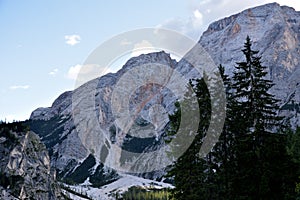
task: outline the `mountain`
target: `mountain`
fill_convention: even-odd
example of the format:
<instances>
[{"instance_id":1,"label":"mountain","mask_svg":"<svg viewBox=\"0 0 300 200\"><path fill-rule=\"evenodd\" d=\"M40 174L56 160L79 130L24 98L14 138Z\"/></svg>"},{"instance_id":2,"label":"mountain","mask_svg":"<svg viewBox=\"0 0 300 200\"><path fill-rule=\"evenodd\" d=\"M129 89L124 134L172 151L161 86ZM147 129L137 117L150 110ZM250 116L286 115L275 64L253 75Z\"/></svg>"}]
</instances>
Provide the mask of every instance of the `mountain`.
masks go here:
<instances>
[{"instance_id":1,"label":"mountain","mask_svg":"<svg viewBox=\"0 0 300 200\"><path fill-rule=\"evenodd\" d=\"M63 181L70 183L83 183L88 179L91 185L100 186L107 184L121 178L115 170L104 165L100 162L99 157L95 156L95 151L106 157L102 159L107 163L119 161L125 162L121 154L117 155L108 148L119 142L123 149L129 151L133 151L142 155L142 152L152 151L164 142L161 136L162 129L158 130L149 137L142 139L126 135L121 143L118 137L118 131L112 111L111 104L111 97L115 84L121 76L136 66L157 63L169 66L173 69L178 63L171 58L169 54L161 52L138 56L131 59L125 64L121 70L114 74L111 73L90 81L73 91L65 92L56 99L50 108L39 108L33 112L30 118L29 124L32 130L38 134L49 150L51 158L51 164L57 171L58 177ZM169 110L174 109L174 96L168 95L166 89L162 91L166 96L162 98L161 94L156 86L150 88L147 86L139 88L136 94L136 98L133 98L130 105L134 110L147 96L138 94L145 94L152 95L152 100L148 102L148 109L142 109L140 115L135 122L135 129L141 133L143 128L146 132L149 128L154 130L154 126L143 118L149 111L150 105L160 102L164 103ZM162 170L154 172L142 174L145 177L160 180L163 174ZM84 138L88 138L88 144L83 144ZM75 116L74 111L80 113ZM84 126L87 122L90 126ZM167 119L167 115L165 115L165 122ZM90 127L98 127L93 129ZM95 118L90 116L95 115ZM157 136L161 137L158 140ZM141 164L140 167L145 167Z\"/></svg>"},{"instance_id":2,"label":"mountain","mask_svg":"<svg viewBox=\"0 0 300 200\"><path fill-rule=\"evenodd\" d=\"M42 144L38 136L34 133L25 129L21 123L13 123L8 125L3 122L0 126L0 199L55 199L64 199L60 188L55 181L55 175L50 167L50 160L47 149L44 144Z\"/></svg>"},{"instance_id":3,"label":"mountain","mask_svg":"<svg viewBox=\"0 0 300 200\"><path fill-rule=\"evenodd\" d=\"M159 181L163 180L165 169L161 169L151 172L152 167L162 162L167 162L168 158L158 155L148 156L148 153L153 152L164 146L165 131L168 126L168 114L174 112L176 97L167 87L163 88L155 84L142 86L135 90L129 100L129 112L139 111L131 125L131 135L124 133L116 122L111 104L113 92L119 80L127 72L142 65L161 64L176 70L188 78L199 77L200 75L191 70L191 66L183 59L178 62L174 60L166 52L156 52L132 58L116 73L111 73L90 81L74 90L66 92L59 96L49 108L39 108L32 112L30 119L28 123L33 131L39 135L49 151L52 167L56 169L58 178L67 183L89 184L98 187L114 182L122 177L122 172L110 167L117 163L126 167L126 163L134 163L129 170L147 173L135 173L135 175ZM248 34L253 41L253 49L259 50L263 60L263 64L269 67L270 77L276 84L272 90L273 94L280 99L281 107L281 112L294 127L300 124L299 112L300 100L300 62L299 58L300 52L299 48L300 32L300 13L292 8L273 3L249 9L212 23L200 38L199 43L210 55L216 64L222 64L226 69L227 73L232 74L235 63L241 61L243 55L241 51L245 39ZM127 157L126 153L115 148L117 144L124 150L137 153L136 157ZM153 109L164 109L164 114L152 117ZM174 87L177 82L167 82L167 86ZM137 137L146 133L149 137L141 138ZM122 104L117 104L116 107L122 107ZM157 116L159 120L153 120Z\"/></svg>"},{"instance_id":4,"label":"mountain","mask_svg":"<svg viewBox=\"0 0 300 200\"><path fill-rule=\"evenodd\" d=\"M269 74L275 85L272 89L272 93L281 101L281 105L282 113L287 116L291 121L292 125L300 125L300 119L298 115L300 106L300 61L299 57L300 53L300 12L295 11L292 7L282 6L276 3L272 3L257 7L248 9L238 14L222 19L211 24L201 37L198 43L209 53L216 64L222 64L226 69L227 73L232 74L235 63L242 60L243 54L241 51L243 41L249 35L253 43L253 49L259 50L264 65L269 67Z\"/></svg>"}]
</instances>

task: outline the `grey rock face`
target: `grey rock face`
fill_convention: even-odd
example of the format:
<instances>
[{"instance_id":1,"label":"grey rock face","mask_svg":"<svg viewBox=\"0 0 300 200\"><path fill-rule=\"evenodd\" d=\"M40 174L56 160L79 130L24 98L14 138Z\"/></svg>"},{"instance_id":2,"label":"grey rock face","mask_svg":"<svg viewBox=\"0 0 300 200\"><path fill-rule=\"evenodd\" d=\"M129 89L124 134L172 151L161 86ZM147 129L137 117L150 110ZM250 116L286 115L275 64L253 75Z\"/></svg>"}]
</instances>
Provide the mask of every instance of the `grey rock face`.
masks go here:
<instances>
[{"instance_id":1,"label":"grey rock face","mask_svg":"<svg viewBox=\"0 0 300 200\"><path fill-rule=\"evenodd\" d=\"M111 73L90 81L73 91L62 94L53 104L51 108L39 108L32 113L31 118L33 124L40 124L37 132L51 152L51 163L58 171L62 178L70 176L88 157L90 153L101 156L108 163L123 160L121 153L112 149L115 143L125 148L139 150L141 154L135 158L137 163L143 163L143 165L136 165L135 167L147 166L151 161L159 162L163 159L158 157L147 160L142 160L143 154L157 148L163 144L161 137L164 131L162 127L167 123L166 118L159 116L151 116L151 112L156 109L162 109L162 107L152 107L156 104L161 104L166 111L170 113L174 110L173 102L177 99L171 92L165 89L158 92L159 86L154 86L150 89L146 86L138 88L133 94L128 105L131 111L137 110L139 105L145 100L145 94L152 96L138 114L134 125L145 123L145 127L156 118L160 122L153 126L153 142L144 148L134 138L126 137L117 127L111 106L111 97L117 83L124 74L135 67L149 63L158 63L168 66L189 78L200 77L186 61L182 60L178 63L167 54L163 52L159 52L140 56L131 59L115 74ZM227 74L232 74L235 63L243 60L242 48L247 35L251 37L253 44L253 49L259 50L264 65L269 67L270 78L276 84L272 90L273 94L281 100L282 113L290 119L295 126L300 124L300 119L297 115L300 111L300 59L300 13L291 8L274 3L249 9L239 13L212 23L200 38L199 43L210 55L216 65L221 64L225 66ZM158 178L164 173L160 172L144 175L149 178ZM90 169L92 175L98 165L93 165ZM143 130L134 127L134 131L143 134ZM106 169L110 173L114 174L114 170ZM91 131L91 127L98 127Z\"/></svg>"},{"instance_id":2,"label":"grey rock face","mask_svg":"<svg viewBox=\"0 0 300 200\"><path fill-rule=\"evenodd\" d=\"M50 168L50 161L47 149L45 147L40 141L39 137L34 132L13 132L2 129L1 131L2 139L0 147L0 159L1 157L0 166L1 179L0 196L1 199L36 199L40 200L49 199L62 199L60 188L55 181L55 176Z\"/></svg>"},{"instance_id":3,"label":"grey rock face","mask_svg":"<svg viewBox=\"0 0 300 200\"><path fill-rule=\"evenodd\" d=\"M37 120L48 120L58 115L67 115L71 113L72 97L72 93L71 91L67 91L60 95L53 103L51 107L47 108L39 108L32 112L30 119Z\"/></svg>"},{"instance_id":4,"label":"grey rock face","mask_svg":"<svg viewBox=\"0 0 300 200\"><path fill-rule=\"evenodd\" d=\"M242 61L243 57L241 50L246 37L249 35L253 42L253 49L259 50L262 57L263 64L268 67L270 78L276 85L272 88L272 92L277 98L281 100L283 111L283 114L288 116L292 121L292 125L300 124L299 117L296 117L296 109L298 108L300 100L300 58L300 13L289 7L281 6L275 3L265 5L249 9L240 13L212 23L200 38L199 42L211 56L217 65L222 64L226 69L227 73L232 74L236 62Z\"/></svg>"},{"instance_id":5,"label":"grey rock face","mask_svg":"<svg viewBox=\"0 0 300 200\"><path fill-rule=\"evenodd\" d=\"M131 150L135 148L134 145L139 145L134 138L128 137L124 137L117 127L111 106L111 98L114 88L120 77L130 70L138 66L156 63L168 66L173 69L178 65L176 61L171 59L169 54L161 52L138 56L131 59L115 74L111 73L90 81L71 92L66 92L58 97L50 108L39 108L32 112L30 123L34 131L38 133L42 140L46 145L50 152L51 158L51 165L57 170L59 177L63 180L73 179L75 169L88 166L83 166L90 153L94 154L97 159L96 163L99 163L99 157L108 164L112 162L123 160L122 155L112 151L112 146L117 142L119 146L124 145ZM162 130L167 122L167 117L166 113L163 118L153 115L153 110L158 108L150 106L161 102L168 111L174 110L174 101L176 97L168 92L165 88L161 94L159 86L148 85L148 86L137 88L133 96L130 100L130 109L133 113L141 103L146 102L145 108L141 109L136 119L137 124L142 123L138 120L147 121L156 121L156 132L153 126L153 132L149 133L150 138L147 142L159 144L156 140L161 136ZM89 178L100 175L95 174L98 164L87 167L86 171L90 171ZM109 177L117 177L115 171L107 167L103 166ZM134 136L143 135L143 129L134 129L139 126L133 126ZM148 146L136 148L141 152L153 149ZM162 172L150 174L152 178L160 177ZM151 100L147 99L147 95L152 95ZM76 183L82 183L82 180Z\"/></svg>"}]
</instances>

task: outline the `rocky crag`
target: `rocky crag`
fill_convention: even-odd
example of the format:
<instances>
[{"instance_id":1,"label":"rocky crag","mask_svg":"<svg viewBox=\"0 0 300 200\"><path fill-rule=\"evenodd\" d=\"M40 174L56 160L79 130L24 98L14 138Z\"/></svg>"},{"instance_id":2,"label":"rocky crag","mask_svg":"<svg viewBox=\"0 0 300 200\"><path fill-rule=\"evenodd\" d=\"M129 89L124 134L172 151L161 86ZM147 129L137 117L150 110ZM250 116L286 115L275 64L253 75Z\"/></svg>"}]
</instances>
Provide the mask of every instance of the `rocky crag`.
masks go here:
<instances>
[{"instance_id":1,"label":"rocky crag","mask_svg":"<svg viewBox=\"0 0 300 200\"><path fill-rule=\"evenodd\" d=\"M55 174L50 167L50 160L47 149L36 134L25 129L21 123L13 123L8 125L1 123L0 127L0 199L8 200L11 199L34 199L38 200L49 199L64 199L63 195L58 185L55 180Z\"/></svg>"}]
</instances>

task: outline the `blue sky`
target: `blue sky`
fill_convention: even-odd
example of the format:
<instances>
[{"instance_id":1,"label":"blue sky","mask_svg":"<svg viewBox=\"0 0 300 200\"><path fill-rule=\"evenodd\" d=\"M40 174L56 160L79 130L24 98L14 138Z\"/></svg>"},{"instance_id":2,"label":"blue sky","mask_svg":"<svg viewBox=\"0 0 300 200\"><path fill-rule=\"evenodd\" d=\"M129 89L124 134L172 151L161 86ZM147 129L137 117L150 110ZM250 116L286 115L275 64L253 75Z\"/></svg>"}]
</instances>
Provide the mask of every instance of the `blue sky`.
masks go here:
<instances>
[{"instance_id":1,"label":"blue sky","mask_svg":"<svg viewBox=\"0 0 300 200\"><path fill-rule=\"evenodd\" d=\"M165 0L161 1L155 0L151 1L131 0L127 1L79 0L63 0L41 1L29 0L25 1L9 0L0 0L0 56L1 60L0 87L0 120L23 120L29 118L31 112L38 107L49 107L61 92L74 89L76 73L89 54L99 45L113 36L123 32L146 27L162 27L175 30L187 35L196 40L201 36L201 32L206 29L208 24L218 19L254 6L272 2L268 0L245 0L238 3L234 0ZM299 0L292 0L288 1L278 0L279 4L286 4L300 10Z\"/></svg>"}]
</instances>

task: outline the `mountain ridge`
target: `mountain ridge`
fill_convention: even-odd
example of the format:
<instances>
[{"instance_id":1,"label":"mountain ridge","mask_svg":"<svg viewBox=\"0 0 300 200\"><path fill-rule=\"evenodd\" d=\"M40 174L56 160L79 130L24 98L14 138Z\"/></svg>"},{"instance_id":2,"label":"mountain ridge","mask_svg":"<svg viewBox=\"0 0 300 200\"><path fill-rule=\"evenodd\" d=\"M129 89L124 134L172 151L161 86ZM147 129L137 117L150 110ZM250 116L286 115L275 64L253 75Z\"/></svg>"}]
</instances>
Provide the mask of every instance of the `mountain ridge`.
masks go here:
<instances>
[{"instance_id":1,"label":"mountain ridge","mask_svg":"<svg viewBox=\"0 0 300 200\"><path fill-rule=\"evenodd\" d=\"M110 155L111 147L118 139L119 131L115 124L110 102L114 86L121 76L130 69L142 64L157 63L165 65L185 74L189 78L195 78L199 76L191 70L191 66L183 60L177 62L171 59L170 55L164 52L156 52L132 58L117 73L104 75L85 84L72 91L66 92L59 96L49 108L39 108L32 112L30 119L32 126L36 126L36 130L51 152L51 165L57 170L62 182L74 175L75 169L83 165L91 153L99 154L103 153L106 161L111 162L121 159L123 155ZM299 108L300 102L300 79L300 62L298 58L300 54L300 13L292 8L275 3L271 3L246 10L212 23L200 38L198 42L210 55L216 64L224 65L228 74L232 73L236 62L241 61L243 43L247 35L251 37L254 49L259 50L263 60L263 64L269 67L270 79L274 81L275 85L271 92L281 101L281 112L291 123L295 127L300 124ZM141 111L140 117L135 125L140 123L144 119L150 120L147 116L152 105L156 103L162 103L170 114L175 109L173 105L177 99L166 90L161 93L162 101L157 101L159 95L154 96L148 107ZM78 125L83 121L94 127L99 127L98 131L103 135L101 145L97 142L88 146L82 143L82 137L93 141L99 139L94 136L97 132L90 132L86 127ZM157 88L147 89L142 87L137 90L137 101L133 101L129 104L134 108L143 100L140 94L147 92L154 95ZM156 180L161 180L166 170L145 174L135 174ZM98 171L105 171L115 179L118 172L106 166L101 166ZM142 151L150 151L163 145L163 137L158 137L161 143L150 145ZM137 148L133 138L123 138L123 140L129 143L130 148ZM88 97L95 98L94 107L83 103ZM74 119L72 111L82 112L79 119ZM91 111L95 114L95 121L87 119ZM94 176L100 176L104 174L91 174L84 176L85 180ZM92 168L98 168L100 162L97 158ZM136 158L143 168L148 163L140 163L142 158ZM159 136L163 135L164 128L156 132ZM161 158L153 158L152 162L158 162ZM81 97L74 101L73 94Z\"/></svg>"}]
</instances>

